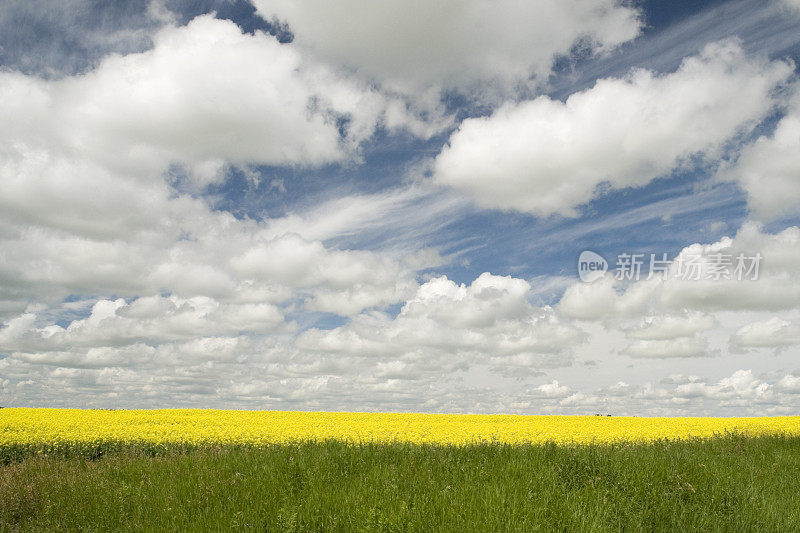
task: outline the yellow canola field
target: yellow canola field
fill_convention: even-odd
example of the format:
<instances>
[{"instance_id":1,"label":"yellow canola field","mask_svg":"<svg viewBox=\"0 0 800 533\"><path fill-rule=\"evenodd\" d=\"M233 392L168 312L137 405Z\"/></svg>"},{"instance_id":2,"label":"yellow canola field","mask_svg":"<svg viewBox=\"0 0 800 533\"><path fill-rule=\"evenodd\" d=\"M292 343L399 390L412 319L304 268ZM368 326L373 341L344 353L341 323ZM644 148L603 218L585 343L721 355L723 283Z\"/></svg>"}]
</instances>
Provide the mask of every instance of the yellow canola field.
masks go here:
<instances>
[{"instance_id":1,"label":"yellow canola field","mask_svg":"<svg viewBox=\"0 0 800 533\"><path fill-rule=\"evenodd\" d=\"M750 435L781 434L800 435L800 417L710 418L654 418L587 416L541 416L316 412L175 409L163 410L96 410L0 408L0 446L75 445L107 442L165 444L262 444L334 439L350 442L397 442L463 444L476 442L541 443L545 442L568 443L638 442L662 439L684 439L733 432Z\"/></svg>"}]
</instances>

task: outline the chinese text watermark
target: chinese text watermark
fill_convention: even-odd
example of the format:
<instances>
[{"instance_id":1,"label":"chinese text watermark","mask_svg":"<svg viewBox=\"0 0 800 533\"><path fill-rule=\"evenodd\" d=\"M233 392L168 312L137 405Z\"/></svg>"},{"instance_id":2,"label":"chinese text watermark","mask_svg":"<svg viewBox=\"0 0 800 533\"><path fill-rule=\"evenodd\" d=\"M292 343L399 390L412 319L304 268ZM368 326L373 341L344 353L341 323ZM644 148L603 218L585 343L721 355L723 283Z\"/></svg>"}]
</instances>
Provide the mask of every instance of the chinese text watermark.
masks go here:
<instances>
[{"instance_id":1,"label":"chinese text watermark","mask_svg":"<svg viewBox=\"0 0 800 533\"><path fill-rule=\"evenodd\" d=\"M703 254L694 254L683 252L671 260L666 253L622 253L617 256L613 273L615 279L629 281L648 280L657 277L664 279L675 279L684 281L719 280L754 281L758 279L763 256L759 253L725 253L719 252ZM603 277L606 272L610 270L610 265L601 255L587 250L580 254L578 262L578 271L580 279L585 282L592 282Z\"/></svg>"}]
</instances>

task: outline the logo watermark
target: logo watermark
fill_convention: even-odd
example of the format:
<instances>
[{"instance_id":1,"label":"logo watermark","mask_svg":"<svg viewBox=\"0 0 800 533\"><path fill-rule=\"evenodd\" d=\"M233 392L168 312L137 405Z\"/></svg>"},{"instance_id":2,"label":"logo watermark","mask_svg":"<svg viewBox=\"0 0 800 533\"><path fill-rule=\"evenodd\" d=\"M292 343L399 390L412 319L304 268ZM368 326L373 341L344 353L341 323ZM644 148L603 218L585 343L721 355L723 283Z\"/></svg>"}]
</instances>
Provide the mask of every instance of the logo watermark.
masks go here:
<instances>
[{"instance_id":1,"label":"logo watermark","mask_svg":"<svg viewBox=\"0 0 800 533\"><path fill-rule=\"evenodd\" d=\"M763 256L759 253L752 254L738 253L719 253L699 254L683 253L670 260L667 253L622 253L617 256L614 271L614 278L618 280L637 281L644 279L648 280L656 277L686 281L710 280L715 281L725 280L754 281L758 279ZM590 283L603 277L609 269L609 263L600 255L595 252L587 250L581 253L578 260L578 273L581 280Z\"/></svg>"},{"instance_id":2,"label":"logo watermark","mask_svg":"<svg viewBox=\"0 0 800 533\"><path fill-rule=\"evenodd\" d=\"M608 264L602 256L592 251L582 251L579 257L578 266L578 271L580 279L585 282L590 283L598 279L602 278L605 273L608 269Z\"/></svg>"}]
</instances>

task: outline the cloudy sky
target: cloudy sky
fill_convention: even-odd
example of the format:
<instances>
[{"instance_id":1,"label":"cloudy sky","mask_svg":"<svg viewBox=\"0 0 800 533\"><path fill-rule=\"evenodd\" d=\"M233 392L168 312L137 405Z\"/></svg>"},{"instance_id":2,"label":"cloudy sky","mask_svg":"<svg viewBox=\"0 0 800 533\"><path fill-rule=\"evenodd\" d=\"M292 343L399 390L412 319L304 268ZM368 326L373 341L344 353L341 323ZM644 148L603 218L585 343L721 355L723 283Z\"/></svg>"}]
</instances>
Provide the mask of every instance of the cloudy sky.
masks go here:
<instances>
[{"instance_id":1,"label":"cloudy sky","mask_svg":"<svg viewBox=\"0 0 800 533\"><path fill-rule=\"evenodd\" d=\"M175 407L324 410L665 415L797 414L800 406L800 6L798 0L659 1L577 0L410 0L383 2L304 0L146 0L128 2L7 0L0 16L0 406ZM608 271L580 280L578 257L587 249L601 256Z\"/></svg>"}]
</instances>

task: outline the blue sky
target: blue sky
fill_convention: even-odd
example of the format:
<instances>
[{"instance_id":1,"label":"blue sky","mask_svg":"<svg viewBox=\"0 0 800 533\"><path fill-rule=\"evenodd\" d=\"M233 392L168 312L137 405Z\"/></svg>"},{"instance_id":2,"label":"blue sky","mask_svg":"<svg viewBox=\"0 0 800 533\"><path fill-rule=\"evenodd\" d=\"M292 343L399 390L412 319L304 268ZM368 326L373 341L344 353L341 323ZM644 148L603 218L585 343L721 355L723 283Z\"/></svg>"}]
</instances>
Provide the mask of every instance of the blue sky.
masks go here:
<instances>
[{"instance_id":1,"label":"blue sky","mask_svg":"<svg viewBox=\"0 0 800 533\"><path fill-rule=\"evenodd\" d=\"M689 2L502 2L491 10L477 1L363 5L353 0L336 8L311 0L106 3L72 0L56 3L11 2L0 11L0 92L8 124L1 136L0 175L7 193L0 207L0 404L10 405L130 407L175 406L477 412L662 414L788 413L800 406L800 258L799 254L800 154L800 8L794 0ZM762 278L752 282L614 280L614 265L620 253L698 256L706 265L714 253L763 253ZM590 285L577 279L577 258L584 249L600 253L610 264L608 276Z\"/></svg>"}]
</instances>

